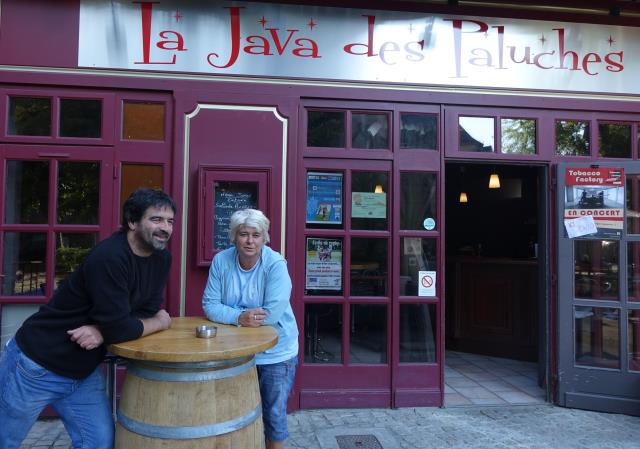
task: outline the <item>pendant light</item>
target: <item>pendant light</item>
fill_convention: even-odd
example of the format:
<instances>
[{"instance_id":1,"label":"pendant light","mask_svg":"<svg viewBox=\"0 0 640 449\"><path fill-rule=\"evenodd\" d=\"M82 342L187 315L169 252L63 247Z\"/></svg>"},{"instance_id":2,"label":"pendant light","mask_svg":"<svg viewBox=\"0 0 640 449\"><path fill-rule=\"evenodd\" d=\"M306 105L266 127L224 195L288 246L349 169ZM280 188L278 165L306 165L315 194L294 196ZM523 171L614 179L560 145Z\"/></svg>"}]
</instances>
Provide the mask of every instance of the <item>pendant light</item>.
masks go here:
<instances>
[{"instance_id":1,"label":"pendant light","mask_svg":"<svg viewBox=\"0 0 640 449\"><path fill-rule=\"evenodd\" d=\"M494 167L490 176L489 183L488 187L491 189L498 189L502 186L500 186L500 181L499 176L496 171Z\"/></svg>"},{"instance_id":2,"label":"pendant light","mask_svg":"<svg viewBox=\"0 0 640 449\"><path fill-rule=\"evenodd\" d=\"M464 187L464 174L465 168L464 166L460 166L461 189L459 197L459 203L468 203L468 197Z\"/></svg>"},{"instance_id":3,"label":"pendant light","mask_svg":"<svg viewBox=\"0 0 640 449\"><path fill-rule=\"evenodd\" d=\"M375 186L374 193L380 194L378 193L384 193L383 188L381 184L378 184Z\"/></svg>"}]
</instances>

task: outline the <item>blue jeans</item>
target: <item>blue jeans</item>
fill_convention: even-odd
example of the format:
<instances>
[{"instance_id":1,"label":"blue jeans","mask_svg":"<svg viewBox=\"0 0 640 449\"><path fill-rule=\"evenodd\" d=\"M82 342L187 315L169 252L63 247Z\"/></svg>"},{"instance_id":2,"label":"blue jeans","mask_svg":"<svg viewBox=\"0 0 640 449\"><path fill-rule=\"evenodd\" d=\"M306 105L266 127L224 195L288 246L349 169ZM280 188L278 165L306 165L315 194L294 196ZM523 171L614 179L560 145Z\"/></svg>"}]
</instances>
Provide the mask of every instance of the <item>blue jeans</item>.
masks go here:
<instances>
[{"instance_id":1,"label":"blue jeans","mask_svg":"<svg viewBox=\"0 0 640 449\"><path fill-rule=\"evenodd\" d=\"M262 411L265 435L266 439L275 442L280 442L285 440L289 437L287 422L287 401L294 383L296 368L298 362L297 356L288 360L273 364L257 365L258 376L262 403Z\"/></svg>"},{"instance_id":2,"label":"blue jeans","mask_svg":"<svg viewBox=\"0 0 640 449\"><path fill-rule=\"evenodd\" d=\"M48 405L52 405L59 414L69 434L75 449L109 449L113 448L114 427L108 399L105 390L105 382L99 367L87 378L78 380L58 375L44 368L25 356L12 338L0 359L0 449L18 449L42 410Z\"/></svg>"}]
</instances>

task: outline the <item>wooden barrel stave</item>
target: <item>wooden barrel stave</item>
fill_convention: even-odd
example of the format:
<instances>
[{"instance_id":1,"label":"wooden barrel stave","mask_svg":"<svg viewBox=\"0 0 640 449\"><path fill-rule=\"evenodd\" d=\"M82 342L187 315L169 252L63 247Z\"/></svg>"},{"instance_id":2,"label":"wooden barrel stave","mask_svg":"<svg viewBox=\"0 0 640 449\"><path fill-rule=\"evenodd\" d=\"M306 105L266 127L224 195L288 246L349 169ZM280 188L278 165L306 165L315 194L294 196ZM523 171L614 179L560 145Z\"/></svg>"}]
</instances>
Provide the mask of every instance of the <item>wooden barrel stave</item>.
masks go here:
<instances>
[{"instance_id":1,"label":"wooden barrel stave","mask_svg":"<svg viewBox=\"0 0 640 449\"><path fill-rule=\"evenodd\" d=\"M263 443L263 432L257 374L253 357L213 362L160 364L151 362L133 363L128 370L122 390L121 401L118 410L119 421L116 427L116 448L154 449L163 447L182 448L261 448Z\"/></svg>"}]
</instances>

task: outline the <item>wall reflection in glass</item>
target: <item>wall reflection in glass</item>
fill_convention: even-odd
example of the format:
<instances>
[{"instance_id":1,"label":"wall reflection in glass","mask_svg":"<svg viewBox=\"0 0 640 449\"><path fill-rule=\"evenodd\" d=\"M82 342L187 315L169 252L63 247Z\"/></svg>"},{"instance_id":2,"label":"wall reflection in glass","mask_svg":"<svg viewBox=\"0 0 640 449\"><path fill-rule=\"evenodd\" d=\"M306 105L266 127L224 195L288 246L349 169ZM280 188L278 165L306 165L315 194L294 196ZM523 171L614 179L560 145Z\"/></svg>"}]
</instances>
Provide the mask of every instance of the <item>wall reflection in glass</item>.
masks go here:
<instances>
[{"instance_id":1,"label":"wall reflection in glass","mask_svg":"<svg viewBox=\"0 0 640 449\"><path fill-rule=\"evenodd\" d=\"M617 300L619 296L619 242L611 240L575 240L574 245L574 264L575 298L583 298Z\"/></svg>"},{"instance_id":2,"label":"wall reflection in glass","mask_svg":"<svg viewBox=\"0 0 640 449\"><path fill-rule=\"evenodd\" d=\"M576 306L574 310L575 328L575 365L620 369L620 316L619 309L582 306Z\"/></svg>"}]
</instances>

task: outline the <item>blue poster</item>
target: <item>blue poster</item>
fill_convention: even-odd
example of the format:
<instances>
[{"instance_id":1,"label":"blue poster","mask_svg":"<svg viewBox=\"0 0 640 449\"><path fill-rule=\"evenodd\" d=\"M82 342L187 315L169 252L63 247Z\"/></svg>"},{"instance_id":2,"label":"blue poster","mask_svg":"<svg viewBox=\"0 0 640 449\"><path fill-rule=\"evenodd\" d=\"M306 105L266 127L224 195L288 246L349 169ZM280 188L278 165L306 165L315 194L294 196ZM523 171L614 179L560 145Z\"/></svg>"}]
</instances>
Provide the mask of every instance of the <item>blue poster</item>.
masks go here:
<instances>
[{"instance_id":1,"label":"blue poster","mask_svg":"<svg viewBox=\"0 0 640 449\"><path fill-rule=\"evenodd\" d=\"M329 224L342 224L342 205L343 173L336 173L307 172L307 202L306 223Z\"/></svg>"}]
</instances>

